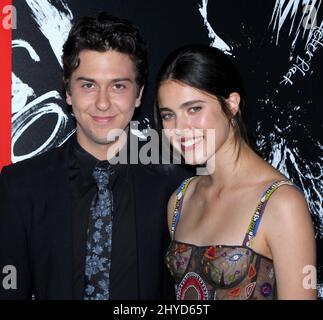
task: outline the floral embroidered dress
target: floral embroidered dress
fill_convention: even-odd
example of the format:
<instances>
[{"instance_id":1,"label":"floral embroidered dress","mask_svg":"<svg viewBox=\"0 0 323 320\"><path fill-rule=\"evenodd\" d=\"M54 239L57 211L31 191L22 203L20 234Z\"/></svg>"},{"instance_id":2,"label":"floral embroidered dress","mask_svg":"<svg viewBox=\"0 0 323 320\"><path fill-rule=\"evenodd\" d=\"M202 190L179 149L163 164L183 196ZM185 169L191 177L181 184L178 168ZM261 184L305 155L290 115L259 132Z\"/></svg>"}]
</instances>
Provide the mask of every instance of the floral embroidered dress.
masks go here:
<instances>
[{"instance_id":1,"label":"floral embroidered dress","mask_svg":"<svg viewBox=\"0 0 323 320\"><path fill-rule=\"evenodd\" d=\"M172 240L165 257L165 261L168 268L175 281L176 298L179 300L214 300L234 299L245 300L265 300L276 299L276 285L274 268L272 260L254 251L250 247L250 241L255 237L267 202L273 192L283 185L289 185L296 186L289 181L279 181L274 183L264 192L258 205L252 217L242 245L231 246L227 245L216 245L198 246L174 240L174 233L180 217L183 200L186 189L192 178L183 181L177 192L175 208L171 232L171 236Z\"/></svg>"}]
</instances>

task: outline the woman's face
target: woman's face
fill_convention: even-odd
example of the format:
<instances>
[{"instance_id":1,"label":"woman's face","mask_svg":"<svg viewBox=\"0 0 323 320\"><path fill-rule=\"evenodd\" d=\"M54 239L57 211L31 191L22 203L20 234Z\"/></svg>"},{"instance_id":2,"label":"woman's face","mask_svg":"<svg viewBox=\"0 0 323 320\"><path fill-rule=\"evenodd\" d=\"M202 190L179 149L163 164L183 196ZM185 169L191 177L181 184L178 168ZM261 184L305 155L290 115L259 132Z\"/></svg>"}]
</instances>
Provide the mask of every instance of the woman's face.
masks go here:
<instances>
[{"instance_id":1,"label":"woman's face","mask_svg":"<svg viewBox=\"0 0 323 320\"><path fill-rule=\"evenodd\" d=\"M187 164L197 165L205 163L218 151L223 148L225 149L234 139L234 135L232 127L229 120L223 112L218 99L214 96L177 81L172 80L168 80L160 85L158 92L158 105L166 135L172 145L182 154ZM238 110L240 99L238 94L234 93L230 95L227 101L232 113L235 114Z\"/></svg>"}]
</instances>

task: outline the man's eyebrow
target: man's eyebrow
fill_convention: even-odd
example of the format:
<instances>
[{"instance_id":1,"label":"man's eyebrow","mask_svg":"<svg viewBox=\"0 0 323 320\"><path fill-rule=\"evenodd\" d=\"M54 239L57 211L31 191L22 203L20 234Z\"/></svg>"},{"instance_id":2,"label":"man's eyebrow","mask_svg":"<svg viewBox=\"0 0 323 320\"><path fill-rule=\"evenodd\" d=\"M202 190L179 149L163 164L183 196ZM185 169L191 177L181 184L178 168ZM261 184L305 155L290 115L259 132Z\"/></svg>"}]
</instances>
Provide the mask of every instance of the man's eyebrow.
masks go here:
<instances>
[{"instance_id":1,"label":"man's eyebrow","mask_svg":"<svg viewBox=\"0 0 323 320\"><path fill-rule=\"evenodd\" d=\"M95 83L96 81L97 80L90 78L81 76L77 78L76 77L76 81L84 81L91 82ZM117 82L128 81L132 83L133 81L132 79L125 77L123 78L116 78L111 80L111 82L115 83Z\"/></svg>"},{"instance_id":2,"label":"man's eyebrow","mask_svg":"<svg viewBox=\"0 0 323 320\"><path fill-rule=\"evenodd\" d=\"M81 76L77 78L76 77L76 81L82 81L93 82L97 82L93 79Z\"/></svg>"},{"instance_id":3,"label":"man's eyebrow","mask_svg":"<svg viewBox=\"0 0 323 320\"><path fill-rule=\"evenodd\" d=\"M128 81L132 83L134 81L132 79L128 78L117 78L112 80L113 83L117 82Z\"/></svg>"}]
</instances>

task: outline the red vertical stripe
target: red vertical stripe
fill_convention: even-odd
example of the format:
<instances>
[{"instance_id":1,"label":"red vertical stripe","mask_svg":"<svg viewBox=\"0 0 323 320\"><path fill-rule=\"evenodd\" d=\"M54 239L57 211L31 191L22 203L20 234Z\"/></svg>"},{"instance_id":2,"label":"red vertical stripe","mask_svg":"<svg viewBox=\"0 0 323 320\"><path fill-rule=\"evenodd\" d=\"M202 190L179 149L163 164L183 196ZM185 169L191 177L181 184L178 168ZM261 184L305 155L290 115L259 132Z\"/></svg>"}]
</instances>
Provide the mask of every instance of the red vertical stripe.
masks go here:
<instances>
[{"instance_id":1,"label":"red vertical stripe","mask_svg":"<svg viewBox=\"0 0 323 320\"><path fill-rule=\"evenodd\" d=\"M11 28L8 29L8 15L12 14L6 10L11 9L7 6L12 4L11 0L0 0L0 14L1 18L0 25L0 92L0 170L5 165L10 164L11 160L11 81L12 59L12 52L11 48L12 32Z\"/></svg>"}]
</instances>

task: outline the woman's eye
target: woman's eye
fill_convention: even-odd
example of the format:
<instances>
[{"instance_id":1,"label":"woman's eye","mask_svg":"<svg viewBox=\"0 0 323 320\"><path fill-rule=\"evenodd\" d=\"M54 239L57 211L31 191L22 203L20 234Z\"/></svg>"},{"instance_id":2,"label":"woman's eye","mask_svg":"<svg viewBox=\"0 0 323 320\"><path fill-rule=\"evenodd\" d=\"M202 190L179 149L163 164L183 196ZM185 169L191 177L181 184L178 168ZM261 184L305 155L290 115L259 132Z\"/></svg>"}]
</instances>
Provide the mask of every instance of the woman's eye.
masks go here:
<instances>
[{"instance_id":1,"label":"woman's eye","mask_svg":"<svg viewBox=\"0 0 323 320\"><path fill-rule=\"evenodd\" d=\"M161 116L162 120L166 121L172 119L173 118L173 114L169 113L167 114L162 114Z\"/></svg>"},{"instance_id":2,"label":"woman's eye","mask_svg":"<svg viewBox=\"0 0 323 320\"><path fill-rule=\"evenodd\" d=\"M198 106L194 106L196 107L191 107L189 110L190 113L195 113L201 110L202 108Z\"/></svg>"}]
</instances>

